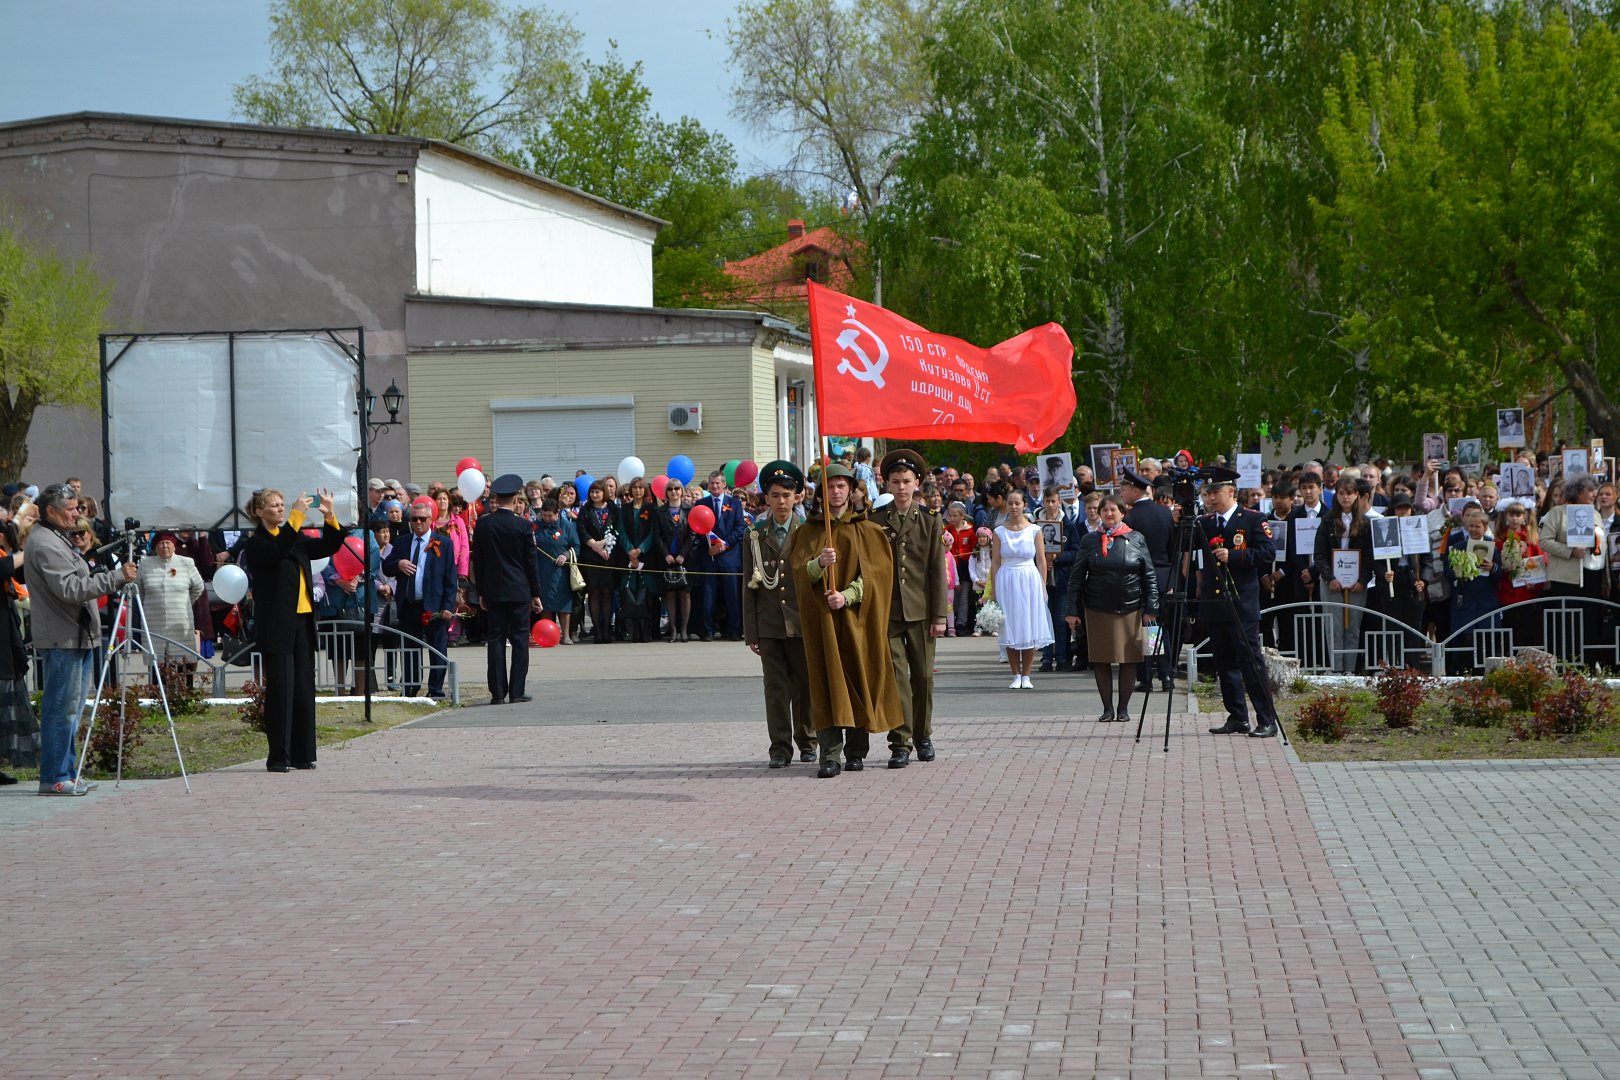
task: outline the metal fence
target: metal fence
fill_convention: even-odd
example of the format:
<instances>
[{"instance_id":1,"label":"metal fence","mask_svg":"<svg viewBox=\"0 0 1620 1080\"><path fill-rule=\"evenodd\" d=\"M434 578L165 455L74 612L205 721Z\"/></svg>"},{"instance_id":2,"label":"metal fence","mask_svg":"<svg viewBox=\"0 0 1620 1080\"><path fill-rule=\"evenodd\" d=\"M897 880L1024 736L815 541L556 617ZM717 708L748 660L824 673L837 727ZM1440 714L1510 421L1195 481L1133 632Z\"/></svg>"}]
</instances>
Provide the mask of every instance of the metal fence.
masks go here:
<instances>
[{"instance_id":1,"label":"metal fence","mask_svg":"<svg viewBox=\"0 0 1620 1080\"><path fill-rule=\"evenodd\" d=\"M374 681L381 670L383 679L373 682L373 693L412 684L425 689L434 660L446 665L445 694L450 704L461 704L458 666L446 651L437 650L423 640L393 628L373 629L373 641L376 657L371 669ZM354 691L355 664L363 623L357 620L319 620L316 627L315 680L317 693L338 694ZM138 626L134 630L138 640L149 640L157 649L165 645L174 657L195 663L196 678L210 681L214 697L222 697L251 680L262 683L263 673L261 656L252 644L230 656L202 657L191 644L156 635ZM154 677L149 658L139 651L116 651L109 685L115 678L119 685ZM34 686L41 685L36 662ZM97 674L105 654L99 652Z\"/></svg>"},{"instance_id":2,"label":"metal fence","mask_svg":"<svg viewBox=\"0 0 1620 1080\"><path fill-rule=\"evenodd\" d=\"M1320 601L1295 603L1264 609L1263 620L1289 620L1294 647L1278 651L1297 660L1304 675L1376 670L1383 665L1425 667L1437 676L1470 674L1481 670L1490 657L1512 657L1522 648L1542 648L1566 664L1620 668L1620 603L1587 597L1540 597L1498 609L1456 628L1443 640L1431 640L1423 630L1370 607L1359 608L1360 632L1345 634L1346 605ZM1189 647L1194 667L1211 656L1206 638Z\"/></svg>"}]
</instances>

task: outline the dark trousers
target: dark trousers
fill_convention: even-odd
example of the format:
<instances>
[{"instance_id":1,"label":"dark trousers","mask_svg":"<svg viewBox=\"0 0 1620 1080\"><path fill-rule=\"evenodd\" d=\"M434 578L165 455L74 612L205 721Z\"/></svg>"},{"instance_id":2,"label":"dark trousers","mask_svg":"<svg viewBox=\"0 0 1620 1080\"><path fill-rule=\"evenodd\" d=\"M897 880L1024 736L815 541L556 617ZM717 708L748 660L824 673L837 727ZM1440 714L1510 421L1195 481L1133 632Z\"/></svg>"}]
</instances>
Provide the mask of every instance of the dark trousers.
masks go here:
<instances>
[{"instance_id":1,"label":"dark trousers","mask_svg":"<svg viewBox=\"0 0 1620 1080\"><path fill-rule=\"evenodd\" d=\"M530 605L526 602L501 602L487 601L487 640L487 678L492 700L523 697L529 664L529 649ZM512 648L509 671L505 654L509 641Z\"/></svg>"},{"instance_id":2,"label":"dark trousers","mask_svg":"<svg viewBox=\"0 0 1620 1080\"><path fill-rule=\"evenodd\" d=\"M816 738L810 726L810 697L805 653L802 638L762 638L758 641L762 665L767 728L770 742L769 756L792 759L796 745L800 751L810 751L816 746Z\"/></svg>"},{"instance_id":3,"label":"dark trousers","mask_svg":"<svg viewBox=\"0 0 1620 1080\"><path fill-rule=\"evenodd\" d=\"M1048 609L1053 629L1053 643L1042 649L1042 668L1051 663L1061 670L1068 667L1071 655L1070 646L1071 632L1067 624L1064 611L1067 600L1067 574L1058 577L1058 584L1048 590Z\"/></svg>"},{"instance_id":4,"label":"dark trousers","mask_svg":"<svg viewBox=\"0 0 1620 1080\"><path fill-rule=\"evenodd\" d=\"M891 749L911 749L916 741L931 741L932 731L931 725L935 640L930 634L928 621L900 622L891 621L888 628L890 653L898 685L903 721L901 726L888 732L888 741Z\"/></svg>"},{"instance_id":5,"label":"dark trousers","mask_svg":"<svg viewBox=\"0 0 1620 1080\"><path fill-rule=\"evenodd\" d=\"M280 654L260 654L265 687L264 720L268 747L267 766L301 765L315 762L317 746L316 734L314 668L315 620L313 614L295 616L291 652Z\"/></svg>"},{"instance_id":6,"label":"dark trousers","mask_svg":"<svg viewBox=\"0 0 1620 1080\"><path fill-rule=\"evenodd\" d=\"M1249 710L1244 699L1245 693L1254 704L1259 723L1264 726L1275 725L1276 719L1261 648L1258 621L1245 621L1236 623L1221 622L1210 625L1210 641L1224 706L1229 716L1248 722Z\"/></svg>"},{"instance_id":7,"label":"dark trousers","mask_svg":"<svg viewBox=\"0 0 1620 1080\"><path fill-rule=\"evenodd\" d=\"M842 728L834 727L825 729L816 733L819 750L819 761L836 761L842 756L845 760L864 759L870 751L870 733L862 728Z\"/></svg>"},{"instance_id":8,"label":"dark trousers","mask_svg":"<svg viewBox=\"0 0 1620 1080\"><path fill-rule=\"evenodd\" d=\"M742 637L741 611L741 577L734 569L711 564L703 568L704 574L695 578L693 622L699 632L709 637L715 632L722 632L729 638L738 639ZM719 623L719 610L724 607L724 626Z\"/></svg>"},{"instance_id":9,"label":"dark trousers","mask_svg":"<svg viewBox=\"0 0 1620 1080\"><path fill-rule=\"evenodd\" d=\"M439 654L430 657L429 674L427 686L430 695L442 695L446 674L446 662L442 657L448 648L448 623L443 620L434 620L424 625L423 620L424 614L428 614L418 601L403 598L399 603L401 630L412 638L420 638ZM414 695L422 688L423 648L412 641L401 639L402 684L408 695Z\"/></svg>"}]
</instances>

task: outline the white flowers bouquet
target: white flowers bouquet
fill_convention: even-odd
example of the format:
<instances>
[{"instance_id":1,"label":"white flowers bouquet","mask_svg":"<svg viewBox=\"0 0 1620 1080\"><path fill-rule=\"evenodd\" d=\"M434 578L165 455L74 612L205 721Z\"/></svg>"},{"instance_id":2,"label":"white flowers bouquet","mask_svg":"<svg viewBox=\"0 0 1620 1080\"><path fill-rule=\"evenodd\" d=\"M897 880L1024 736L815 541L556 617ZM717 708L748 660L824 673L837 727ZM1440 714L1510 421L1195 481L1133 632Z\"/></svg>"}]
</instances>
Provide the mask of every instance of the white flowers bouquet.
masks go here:
<instances>
[{"instance_id":1,"label":"white flowers bouquet","mask_svg":"<svg viewBox=\"0 0 1620 1080\"><path fill-rule=\"evenodd\" d=\"M992 600L985 603L978 612L976 622L978 627L992 634L998 634L1004 623L1005 619L1004 613L998 602Z\"/></svg>"}]
</instances>

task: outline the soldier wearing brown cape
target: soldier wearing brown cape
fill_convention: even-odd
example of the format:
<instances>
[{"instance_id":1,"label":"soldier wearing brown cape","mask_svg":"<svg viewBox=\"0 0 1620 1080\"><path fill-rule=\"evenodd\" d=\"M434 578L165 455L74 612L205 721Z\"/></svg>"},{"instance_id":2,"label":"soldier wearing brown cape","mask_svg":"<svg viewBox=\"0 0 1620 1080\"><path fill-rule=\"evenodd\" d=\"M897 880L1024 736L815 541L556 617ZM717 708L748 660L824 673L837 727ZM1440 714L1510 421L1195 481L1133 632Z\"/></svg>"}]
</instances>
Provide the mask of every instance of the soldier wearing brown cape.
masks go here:
<instances>
[{"instance_id":1,"label":"soldier wearing brown cape","mask_svg":"<svg viewBox=\"0 0 1620 1080\"><path fill-rule=\"evenodd\" d=\"M819 778L836 777L842 769L862 770L872 733L884 733L901 726L903 718L887 639L893 571L891 547L882 528L847 509L853 474L842 465L829 465L821 482L825 500L821 511L792 533L789 558L797 597L810 686L812 722L817 734L820 760ZM831 547L827 546L827 515L831 515Z\"/></svg>"}]
</instances>

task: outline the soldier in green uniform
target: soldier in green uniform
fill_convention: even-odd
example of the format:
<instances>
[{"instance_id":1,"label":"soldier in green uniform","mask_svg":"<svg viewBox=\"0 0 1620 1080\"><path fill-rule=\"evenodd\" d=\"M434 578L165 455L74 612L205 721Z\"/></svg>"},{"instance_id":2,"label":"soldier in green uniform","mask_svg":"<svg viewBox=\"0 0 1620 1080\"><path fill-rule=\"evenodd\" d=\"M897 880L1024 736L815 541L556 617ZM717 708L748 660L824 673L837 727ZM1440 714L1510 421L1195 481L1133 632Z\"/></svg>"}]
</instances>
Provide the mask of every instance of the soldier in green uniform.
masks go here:
<instances>
[{"instance_id":1,"label":"soldier in green uniform","mask_svg":"<svg viewBox=\"0 0 1620 1080\"><path fill-rule=\"evenodd\" d=\"M869 517L883 529L892 547L894 572L887 636L895 670L904 724L888 733L891 756L888 764L891 769L907 766L913 746L920 761L935 760L931 723L935 640L944 634L951 614L948 602L947 556L941 519L917 500L917 491L929 468L916 450L902 448L889 451L880 461L880 470L893 501L873 511Z\"/></svg>"},{"instance_id":2,"label":"soldier in green uniform","mask_svg":"<svg viewBox=\"0 0 1620 1080\"><path fill-rule=\"evenodd\" d=\"M830 464L822 481L823 505L790 536L789 562L796 592L810 686L812 724L816 731L820 760L818 777L828 778L863 768L871 733L889 733L903 722L886 632L892 589L892 555L883 530L849 506L854 476L846 466Z\"/></svg>"},{"instance_id":3,"label":"soldier in green uniform","mask_svg":"<svg viewBox=\"0 0 1620 1080\"><path fill-rule=\"evenodd\" d=\"M800 526L793 506L804 481L802 472L790 462L779 460L766 464L758 476L768 509L745 533L742 557L745 588L743 594L743 625L746 644L762 661L767 728L770 740L769 767L775 770L790 765L796 743L802 762L816 761L816 739L810 720L809 686L795 590L786 558L792 532Z\"/></svg>"}]
</instances>

